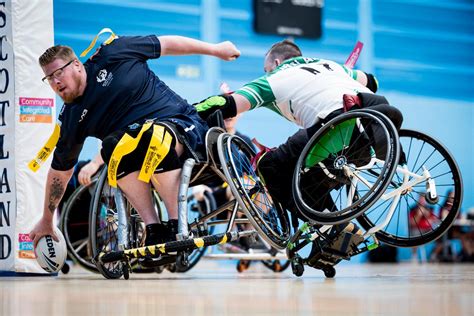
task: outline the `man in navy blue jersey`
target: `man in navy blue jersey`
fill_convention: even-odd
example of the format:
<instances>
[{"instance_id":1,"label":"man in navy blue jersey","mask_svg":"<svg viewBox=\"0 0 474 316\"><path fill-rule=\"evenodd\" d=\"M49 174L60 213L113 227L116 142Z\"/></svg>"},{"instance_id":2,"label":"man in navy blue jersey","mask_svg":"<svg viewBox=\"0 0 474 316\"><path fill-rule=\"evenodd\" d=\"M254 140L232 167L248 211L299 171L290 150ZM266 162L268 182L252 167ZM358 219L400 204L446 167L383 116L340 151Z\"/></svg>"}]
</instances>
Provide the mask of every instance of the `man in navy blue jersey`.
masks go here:
<instances>
[{"instance_id":1,"label":"man in navy blue jersey","mask_svg":"<svg viewBox=\"0 0 474 316\"><path fill-rule=\"evenodd\" d=\"M235 59L241 54L231 42L212 44L180 36L152 36L118 37L108 44L102 45L96 53L82 65L70 47L58 45L50 48L38 59L45 75L44 79L65 102L58 119L61 123L60 137L55 150L52 164L47 177L43 216L30 233L35 245L42 236L51 235L57 239L53 231L52 218L73 171L84 142L89 135L103 140L101 154L108 167L109 184L118 185L147 225L146 246L174 239L177 227L177 202L181 165L189 153L187 147L197 151L203 148L205 131L209 128L192 106L173 91L150 70L146 60L168 55L204 54L217 57L227 61ZM166 226L159 222L150 193L150 180L159 193L167 208L170 221Z\"/></svg>"}]
</instances>

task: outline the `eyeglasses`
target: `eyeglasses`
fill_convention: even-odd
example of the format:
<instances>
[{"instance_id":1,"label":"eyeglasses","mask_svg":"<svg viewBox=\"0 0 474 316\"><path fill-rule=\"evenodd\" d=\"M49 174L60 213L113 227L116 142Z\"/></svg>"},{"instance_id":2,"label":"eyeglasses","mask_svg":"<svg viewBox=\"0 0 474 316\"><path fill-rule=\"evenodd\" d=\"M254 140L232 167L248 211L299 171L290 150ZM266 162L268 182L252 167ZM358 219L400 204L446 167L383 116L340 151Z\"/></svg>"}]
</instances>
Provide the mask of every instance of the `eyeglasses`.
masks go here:
<instances>
[{"instance_id":1,"label":"eyeglasses","mask_svg":"<svg viewBox=\"0 0 474 316\"><path fill-rule=\"evenodd\" d=\"M53 79L59 79L63 76L64 72L64 69L72 63L75 59L74 59L70 61L63 66L57 69L50 74L42 78L42 81L45 83L52 83L53 81Z\"/></svg>"}]
</instances>

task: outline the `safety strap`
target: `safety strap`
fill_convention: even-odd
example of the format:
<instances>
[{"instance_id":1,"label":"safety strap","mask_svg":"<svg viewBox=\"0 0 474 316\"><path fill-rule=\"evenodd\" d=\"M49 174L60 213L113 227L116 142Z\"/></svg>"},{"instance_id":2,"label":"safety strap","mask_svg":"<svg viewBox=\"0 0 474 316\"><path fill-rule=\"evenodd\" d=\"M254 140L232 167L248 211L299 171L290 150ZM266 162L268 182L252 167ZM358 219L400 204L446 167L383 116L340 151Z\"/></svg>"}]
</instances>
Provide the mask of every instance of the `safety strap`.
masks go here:
<instances>
[{"instance_id":1,"label":"safety strap","mask_svg":"<svg viewBox=\"0 0 474 316\"><path fill-rule=\"evenodd\" d=\"M36 172L40 167L47 159L52 152L56 145L59 139L60 135L60 125L56 122L55 127L53 132L41 150L37 154L35 159L31 160L28 165L29 169L33 171L34 172Z\"/></svg>"},{"instance_id":2,"label":"safety strap","mask_svg":"<svg viewBox=\"0 0 474 316\"><path fill-rule=\"evenodd\" d=\"M146 122L142 127L138 135L134 138L126 133L122 137L116 146L112 154L108 167L108 179L110 187L117 187L117 170L122 157L130 153L135 150L144 132L146 132L153 124L153 122Z\"/></svg>"},{"instance_id":3,"label":"safety strap","mask_svg":"<svg viewBox=\"0 0 474 316\"><path fill-rule=\"evenodd\" d=\"M142 181L147 183L150 181L151 177L158 166L168 153L170 149L172 141L172 137L170 133L166 131L164 126L158 125L154 125L152 137L148 147L144 162L143 162L140 173L138 179Z\"/></svg>"},{"instance_id":4,"label":"safety strap","mask_svg":"<svg viewBox=\"0 0 474 316\"><path fill-rule=\"evenodd\" d=\"M118 36L109 28L103 28L94 38L90 44L80 55L80 57L85 57L89 52L95 45L100 35L106 33L111 33L111 34L106 41L103 42L103 44L107 45L114 41L114 40L118 38Z\"/></svg>"}]
</instances>

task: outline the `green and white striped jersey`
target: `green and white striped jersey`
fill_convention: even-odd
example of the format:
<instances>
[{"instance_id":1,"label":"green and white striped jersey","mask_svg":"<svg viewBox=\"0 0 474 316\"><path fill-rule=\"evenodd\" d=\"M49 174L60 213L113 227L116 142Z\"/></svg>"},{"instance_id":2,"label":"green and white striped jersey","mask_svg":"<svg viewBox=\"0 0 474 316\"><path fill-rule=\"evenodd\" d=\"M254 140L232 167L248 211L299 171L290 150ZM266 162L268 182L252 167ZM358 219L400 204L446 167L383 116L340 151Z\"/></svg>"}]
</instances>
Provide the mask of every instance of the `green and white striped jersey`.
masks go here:
<instances>
[{"instance_id":1,"label":"green and white striped jersey","mask_svg":"<svg viewBox=\"0 0 474 316\"><path fill-rule=\"evenodd\" d=\"M329 60L300 57L296 57L286 61L277 67L274 71L247 84L234 92L245 97L251 104L251 108L266 107L304 128L314 125L318 117L323 119L330 113L343 107L343 94L356 94L360 92L373 93L357 81L357 72Z\"/></svg>"}]
</instances>

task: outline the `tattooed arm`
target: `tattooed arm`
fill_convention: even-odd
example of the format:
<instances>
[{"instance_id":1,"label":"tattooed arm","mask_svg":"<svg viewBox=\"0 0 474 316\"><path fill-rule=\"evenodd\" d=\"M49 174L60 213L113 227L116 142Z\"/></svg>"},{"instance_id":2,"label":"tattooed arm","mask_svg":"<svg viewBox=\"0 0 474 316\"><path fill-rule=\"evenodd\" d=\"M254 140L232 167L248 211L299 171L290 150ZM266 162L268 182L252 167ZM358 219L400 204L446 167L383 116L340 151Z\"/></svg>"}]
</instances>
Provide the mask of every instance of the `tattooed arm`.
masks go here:
<instances>
[{"instance_id":1,"label":"tattooed arm","mask_svg":"<svg viewBox=\"0 0 474 316\"><path fill-rule=\"evenodd\" d=\"M35 246L40 238L45 235L52 235L55 240L58 240L53 230L53 217L56 209L66 189L67 184L73 173L74 168L64 171L55 170L50 168L47 178L45 195L43 215L42 217L30 233L30 237L33 241Z\"/></svg>"}]
</instances>

